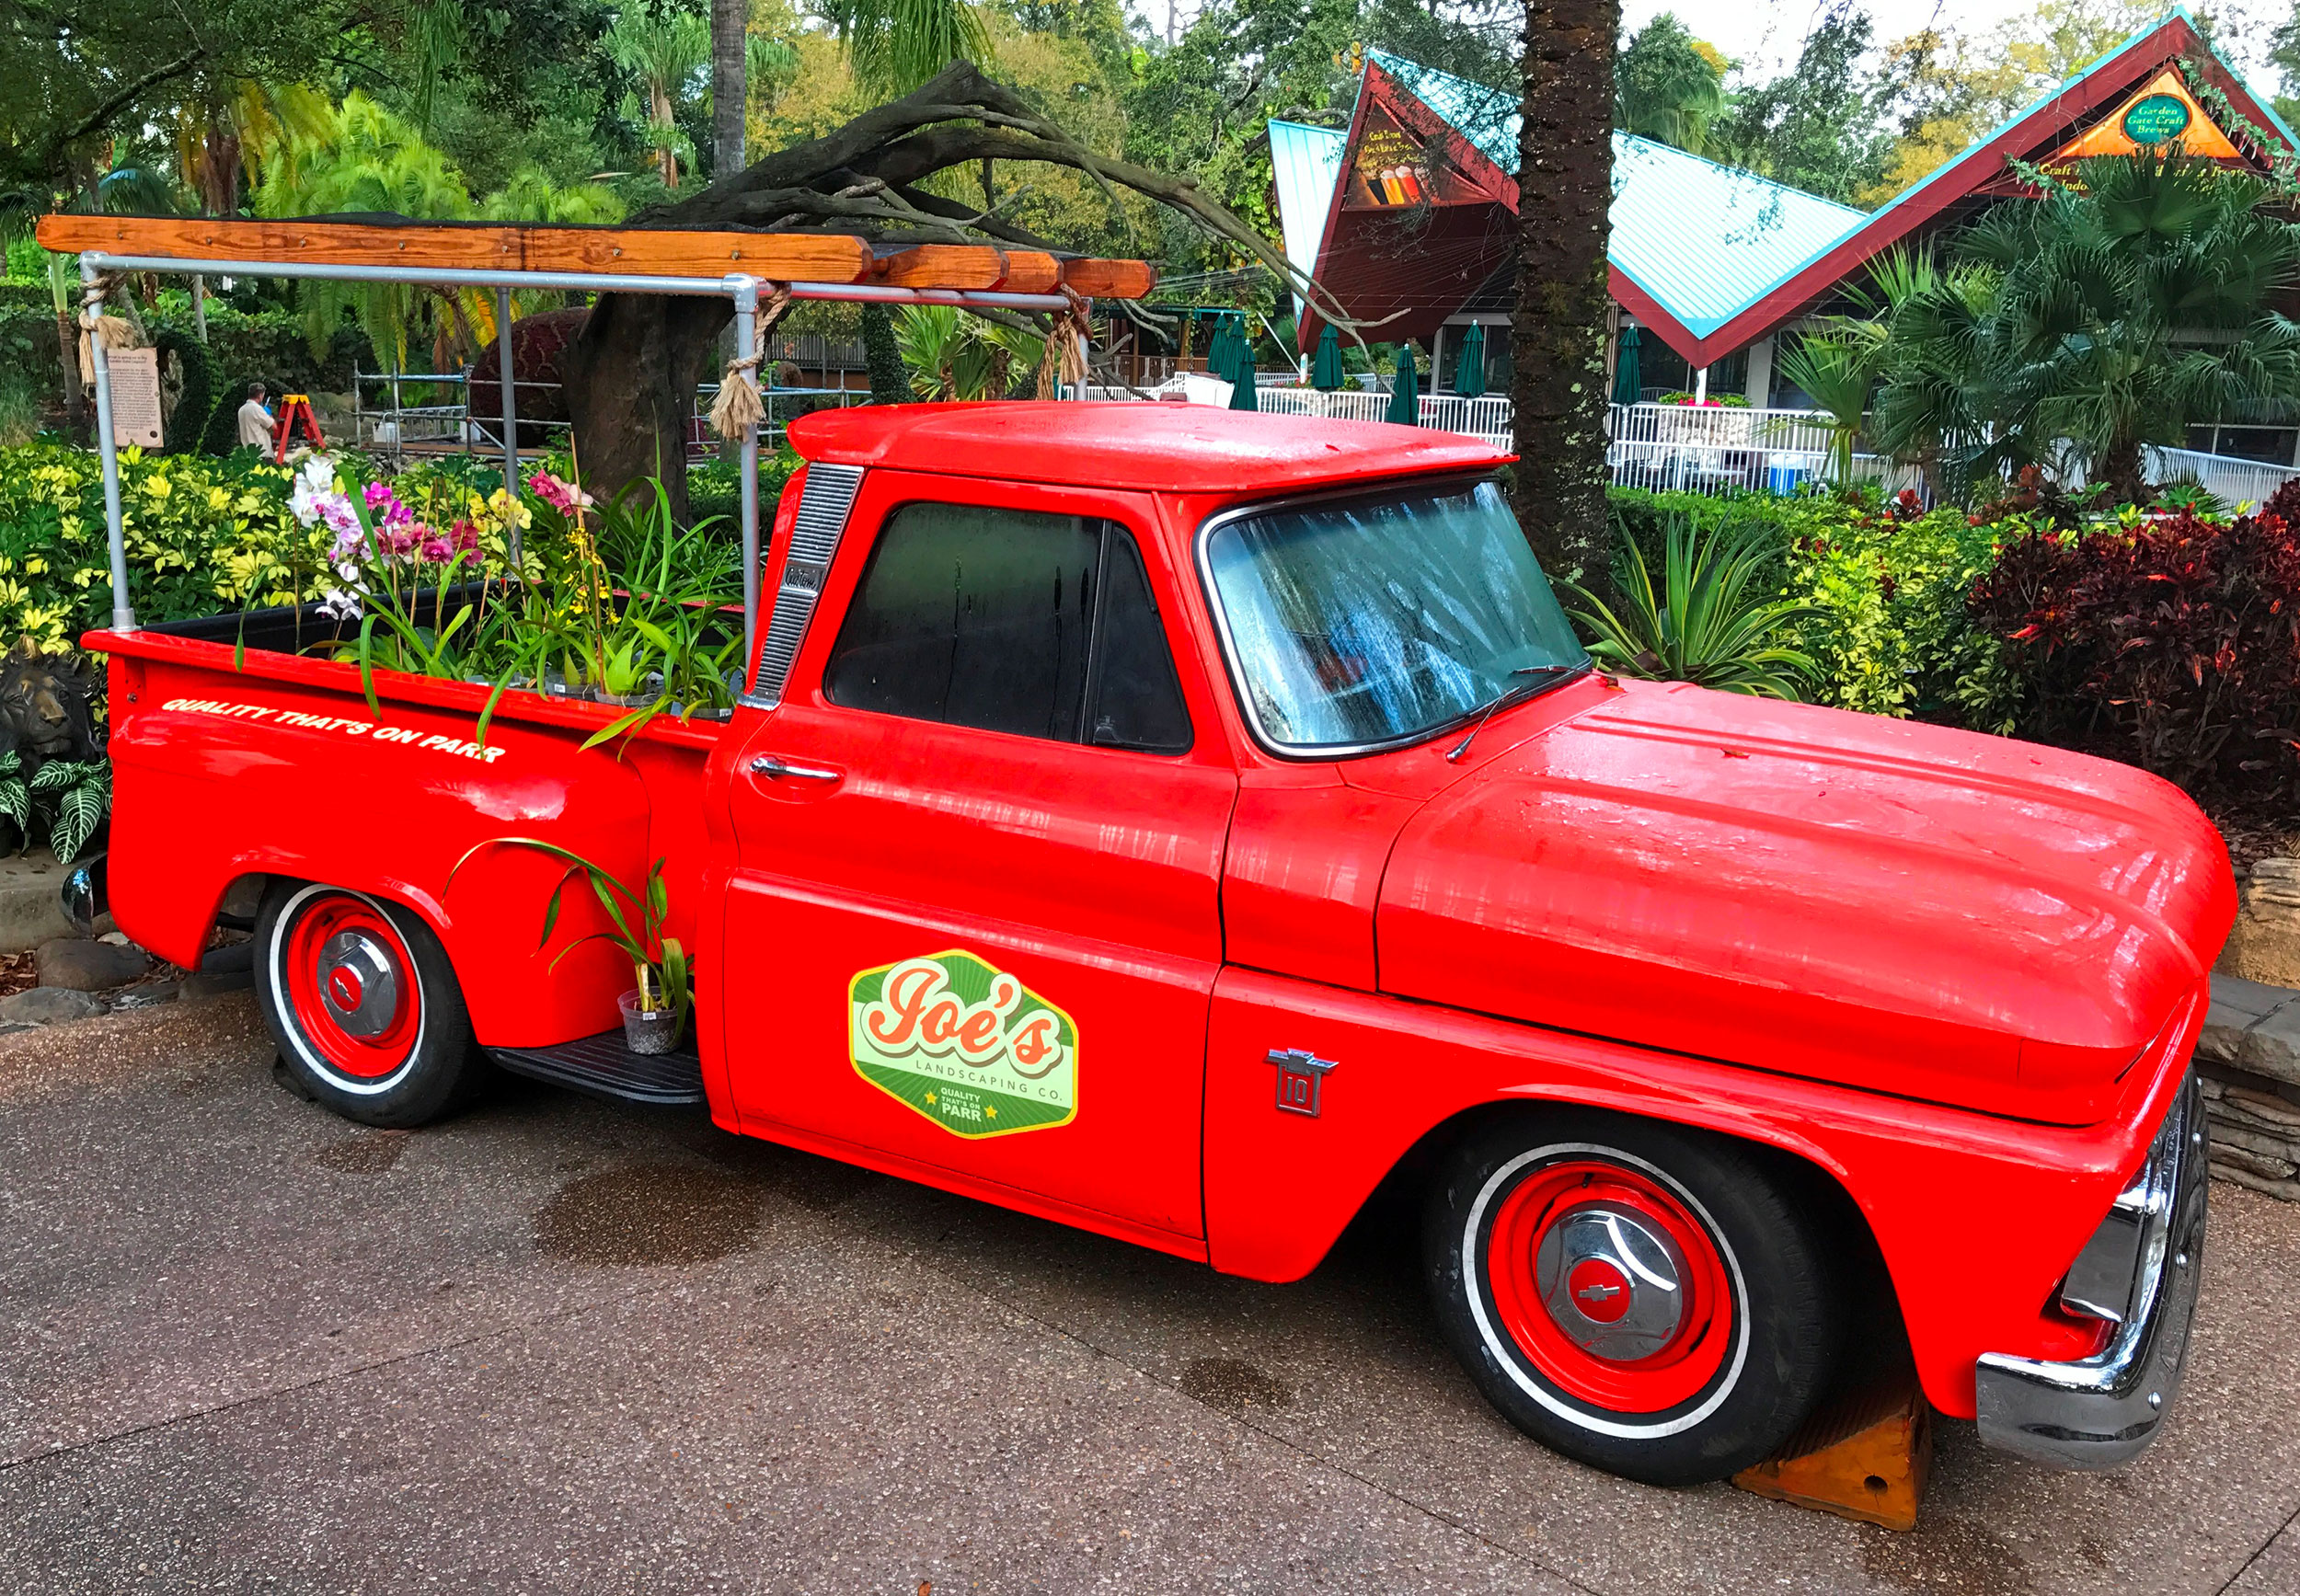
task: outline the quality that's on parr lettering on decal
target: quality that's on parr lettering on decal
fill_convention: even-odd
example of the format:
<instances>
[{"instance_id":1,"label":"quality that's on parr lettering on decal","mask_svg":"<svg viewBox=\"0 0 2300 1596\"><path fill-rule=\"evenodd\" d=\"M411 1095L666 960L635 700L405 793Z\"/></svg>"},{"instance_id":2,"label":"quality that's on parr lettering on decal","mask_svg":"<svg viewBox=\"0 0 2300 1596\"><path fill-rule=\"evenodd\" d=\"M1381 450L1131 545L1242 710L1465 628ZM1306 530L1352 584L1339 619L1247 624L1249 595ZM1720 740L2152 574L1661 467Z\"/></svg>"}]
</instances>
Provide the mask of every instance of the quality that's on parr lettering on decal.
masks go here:
<instances>
[{"instance_id":1,"label":"quality that's on parr lettering on decal","mask_svg":"<svg viewBox=\"0 0 2300 1596\"><path fill-rule=\"evenodd\" d=\"M1020 980L964 949L952 949L862 971L850 982L850 1053L857 1074L950 1133L972 1139L1060 1127L1075 1119L1079 1038L1069 1014L1026 988Z\"/></svg>"}]
</instances>

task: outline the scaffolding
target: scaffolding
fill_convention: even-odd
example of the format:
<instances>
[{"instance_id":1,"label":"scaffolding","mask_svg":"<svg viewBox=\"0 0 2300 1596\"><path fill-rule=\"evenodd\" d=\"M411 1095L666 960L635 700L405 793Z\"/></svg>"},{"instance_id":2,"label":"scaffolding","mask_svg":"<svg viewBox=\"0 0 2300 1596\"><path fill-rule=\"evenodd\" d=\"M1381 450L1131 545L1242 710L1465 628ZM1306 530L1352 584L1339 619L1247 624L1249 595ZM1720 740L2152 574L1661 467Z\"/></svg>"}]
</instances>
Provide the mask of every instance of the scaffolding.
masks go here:
<instances>
[{"instance_id":1,"label":"scaffolding","mask_svg":"<svg viewBox=\"0 0 2300 1596\"><path fill-rule=\"evenodd\" d=\"M500 443L505 490L519 492L517 388L512 364L511 296L515 292L652 294L727 298L732 303L737 370L755 370L762 291L788 298L1048 314L1083 327L1093 294L1140 299L1155 285L1156 273L1143 262L1077 259L987 247L921 246L880 256L868 240L838 235L729 233L303 220L253 222L51 215L40 222L39 241L52 251L80 253L84 294L83 325L93 327L115 274L132 271L208 276L236 275L484 290L494 293L501 408ZM129 589L109 362L101 336L88 340L109 547L113 631L137 631ZM756 657L760 577L757 466L761 428L752 424L739 439L743 635L746 666ZM659 267L654 272L593 270L603 259ZM476 258L517 262L488 268L460 264ZM514 569L521 556L514 529L511 552Z\"/></svg>"}]
</instances>

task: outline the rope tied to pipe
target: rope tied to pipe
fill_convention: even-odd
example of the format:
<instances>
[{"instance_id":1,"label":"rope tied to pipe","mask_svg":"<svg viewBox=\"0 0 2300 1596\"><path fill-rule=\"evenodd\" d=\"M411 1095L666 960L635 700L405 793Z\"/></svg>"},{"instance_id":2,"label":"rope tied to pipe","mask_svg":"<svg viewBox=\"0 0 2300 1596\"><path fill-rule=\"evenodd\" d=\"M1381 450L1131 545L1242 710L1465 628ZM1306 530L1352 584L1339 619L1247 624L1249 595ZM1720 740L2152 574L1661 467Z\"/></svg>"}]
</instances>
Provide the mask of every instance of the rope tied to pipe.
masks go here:
<instances>
[{"instance_id":1,"label":"rope tied to pipe","mask_svg":"<svg viewBox=\"0 0 2300 1596\"><path fill-rule=\"evenodd\" d=\"M766 419L763 398L754 374L764 362L764 340L765 332L779 321L791 298L787 288L777 286L769 293L756 314L753 353L746 357L739 355L728 362L708 418L713 431L721 440L737 441Z\"/></svg>"},{"instance_id":2,"label":"rope tied to pipe","mask_svg":"<svg viewBox=\"0 0 2300 1596\"><path fill-rule=\"evenodd\" d=\"M102 308L105 299L126 281L126 272L102 272L85 285L83 302L75 321L80 330L77 342L80 378L83 387L93 386L94 375L91 336L100 338L106 352L135 347L136 335L134 325L123 317L103 315Z\"/></svg>"},{"instance_id":3,"label":"rope tied to pipe","mask_svg":"<svg viewBox=\"0 0 2300 1596\"><path fill-rule=\"evenodd\" d=\"M1069 304L1068 311L1052 314L1039 372L1035 396L1042 400L1058 399L1063 385L1082 387L1087 374L1086 341L1091 337L1090 302L1065 282L1057 286Z\"/></svg>"}]
</instances>

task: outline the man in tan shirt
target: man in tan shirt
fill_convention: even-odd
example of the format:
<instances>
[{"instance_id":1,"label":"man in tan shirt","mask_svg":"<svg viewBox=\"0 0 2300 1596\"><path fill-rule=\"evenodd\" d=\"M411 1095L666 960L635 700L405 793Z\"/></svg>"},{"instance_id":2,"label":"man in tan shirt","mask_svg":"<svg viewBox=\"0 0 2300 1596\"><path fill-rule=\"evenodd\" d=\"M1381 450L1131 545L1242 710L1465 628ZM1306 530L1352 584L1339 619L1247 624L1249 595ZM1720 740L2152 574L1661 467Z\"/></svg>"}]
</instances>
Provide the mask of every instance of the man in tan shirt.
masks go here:
<instances>
[{"instance_id":1,"label":"man in tan shirt","mask_svg":"<svg viewBox=\"0 0 2300 1596\"><path fill-rule=\"evenodd\" d=\"M237 411L238 443L244 447L270 448L274 441L275 419L264 403L267 391L262 383L250 384L247 401Z\"/></svg>"}]
</instances>

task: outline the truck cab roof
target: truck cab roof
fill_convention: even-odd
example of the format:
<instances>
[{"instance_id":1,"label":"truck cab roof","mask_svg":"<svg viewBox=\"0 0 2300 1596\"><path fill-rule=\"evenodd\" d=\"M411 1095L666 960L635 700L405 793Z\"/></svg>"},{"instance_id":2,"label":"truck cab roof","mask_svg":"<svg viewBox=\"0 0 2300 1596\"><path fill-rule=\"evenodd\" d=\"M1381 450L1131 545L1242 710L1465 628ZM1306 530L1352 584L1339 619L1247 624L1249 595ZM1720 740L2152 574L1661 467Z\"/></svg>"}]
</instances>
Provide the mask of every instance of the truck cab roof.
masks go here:
<instances>
[{"instance_id":1,"label":"truck cab roof","mask_svg":"<svg viewBox=\"0 0 2300 1596\"><path fill-rule=\"evenodd\" d=\"M1234 411L1178 402L1021 402L868 407L809 414L791 422L787 436L806 461L1066 485L1186 492L1257 493L1396 475L1485 470L1513 457L1463 434L1385 423Z\"/></svg>"}]
</instances>

